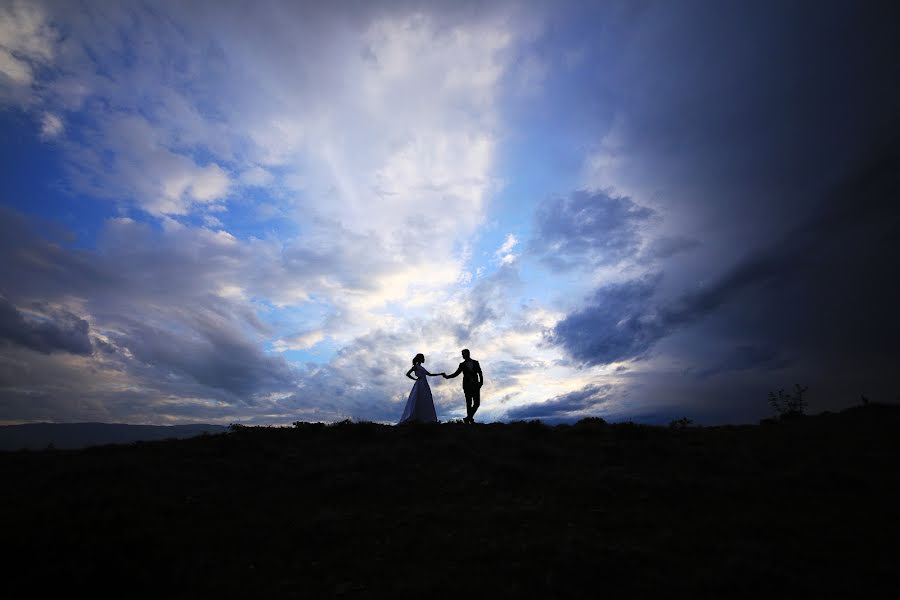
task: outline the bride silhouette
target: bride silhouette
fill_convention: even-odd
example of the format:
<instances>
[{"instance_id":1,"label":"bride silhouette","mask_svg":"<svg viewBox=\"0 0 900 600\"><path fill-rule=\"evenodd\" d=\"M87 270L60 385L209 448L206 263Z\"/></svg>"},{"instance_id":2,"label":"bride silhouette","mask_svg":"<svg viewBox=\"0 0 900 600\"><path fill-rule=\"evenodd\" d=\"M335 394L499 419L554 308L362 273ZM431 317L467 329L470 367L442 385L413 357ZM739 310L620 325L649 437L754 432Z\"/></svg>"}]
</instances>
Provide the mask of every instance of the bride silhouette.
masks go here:
<instances>
[{"instance_id":1,"label":"bride silhouette","mask_svg":"<svg viewBox=\"0 0 900 600\"><path fill-rule=\"evenodd\" d=\"M419 353L412 360L413 366L407 371L406 376L415 381L399 423L417 422L437 422L436 414L431 390L427 380L427 376L443 376L445 373L430 374L422 365L425 361L424 355ZM412 377L411 373L415 373L417 377Z\"/></svg>"}]
</instances>

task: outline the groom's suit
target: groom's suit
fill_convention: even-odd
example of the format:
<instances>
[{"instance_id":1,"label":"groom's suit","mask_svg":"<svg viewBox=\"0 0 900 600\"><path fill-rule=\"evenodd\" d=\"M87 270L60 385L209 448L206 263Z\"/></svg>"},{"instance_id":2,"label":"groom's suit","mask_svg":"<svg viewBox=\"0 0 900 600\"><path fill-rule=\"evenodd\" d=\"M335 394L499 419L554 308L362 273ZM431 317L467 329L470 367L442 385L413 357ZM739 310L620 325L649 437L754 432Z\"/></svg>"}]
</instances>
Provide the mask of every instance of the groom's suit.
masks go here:
<instances>
[{"instance_id":1,"label":"groom's suit","mask_svg":"<svg viewBox=\"0 0 900 600\"><path fill-rule=\"evenodd\" d=\"M466 401L467 417L471 419L480 406L480 389L483 382L483 375L479 362L471 358L460 363L457 369L453 374L447 375L447 378L454 378L462 373L463 377L463 388Z\"/></svg>"}]
</instances>

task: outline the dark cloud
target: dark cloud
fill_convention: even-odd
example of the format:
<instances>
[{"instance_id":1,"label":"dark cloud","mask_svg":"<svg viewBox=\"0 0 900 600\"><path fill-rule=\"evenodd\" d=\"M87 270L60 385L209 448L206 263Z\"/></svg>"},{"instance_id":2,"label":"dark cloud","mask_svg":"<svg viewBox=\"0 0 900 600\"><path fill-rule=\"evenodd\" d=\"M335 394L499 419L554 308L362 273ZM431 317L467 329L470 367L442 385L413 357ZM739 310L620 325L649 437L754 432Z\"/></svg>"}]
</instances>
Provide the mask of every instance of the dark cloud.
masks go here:
<instances>
[{"instance_id":1,"label":"dark cloud","mask_svg":"<svg viewBox=\"0 0 900 600\"><path fill-rule=\"evenodd\" d=\"M716 375L738 371L752 370L757 372L784 369L792 363L776 348L763 345L741 345L734 348L721 360L710 367L697 372L697 377L702 379Z\"/></svg>"},{"instance_id":2,"label":"dark cloud","mask_svg":"<svg viewBox=\"0 0 900 600\"><path fill-rule=\"evenodd\" d=\"M665 334L667 326L653 311L652 299L658 283L658 277L647 277L631 281L603 286L596 290L585 307L568 315L556 325L550 336L550 341L563 347L576 361L586 364L605 364L642 356Z\"/></svg>"},{"instance_id":3,"label":"dark cloud","mask_svg":"<svg viewBox=\"0 0 900 600\"><path fill-rule=\"evenodd\" d=\"M698 240L684 236L665 236L656 239L649 244L642 252L642 256L645 260L662 259L669 258L677 254L695 249L702 245Z\"/></svg>"},{"instance_id":4,"label":"dark cloud","mask_svg":"<svg viewBox=\"0 0 900 600\"><path fill-rule=\"evenodd\" d=\"M256 340L206 309L195 311L191 318L189 331L167 330L133 320L123 320L120 324L121 333L117 333L114 338L119 346L127 349L136 360L151 366L162 375L184 379L209 387L227 391L242 403L252 403L253 394L269 391L289 389L295 382L295 375L283 357L266 355Z\"/></svg>"},{"instance_id":5,"label":"dark cloud","mask_svg":"<svg viewBox=\"0 0 900 600\"><path fill-rule=\"evenodd\" d=\"M638 205L629 198L611 195L604 192L577 191L566 197L548 199L536 208L533 235L528 245L528 250L554 269L571 269L577 267L593 267L603 265L615 265L634 255L641 245L640 227L654 217L653 210Z\"/></svg>"},{"instance_id":6,"label":"dark cloud","mask_svg":"<svg viewBox=\"0 0 900 600\"><path fill-rule=\"evenodd\" d=\"M555 397L545 402L514 408L507 412L507 418L514 420L539 419L549 421L557 421L563 419L573 419L584 413L596 412L608 399L613 386L607 385L589 385L579 390Z\"/></svg>"},{"instance_id":7,"label":"dark cloud","mask_svg":"<svg viewBox=\"0 0 900 600\"><path fill-rule=\"evenodd\" d=\"M773 243L748 255L709 283L682 293L670 301L657 297L659 278L650 277L599 287L583 306L558 322L549 339L563 347L576 361L591 366L644 357L659 340L720 310L726 318L711 335L736 339L735 347L752 348L740 339L763 339L763 346L799 349L819 355L826 351L838 354L896 356L898 352L894 341L900 333L900 317L896 308L900 299L900 289L893 274L900 270L900 256L893 241L900 217L893 207L900 194L900 146L884 149L872 160L866 162L823 200L820 212ZM738 350L734 360L702 370L733 368L754 358L762 369L782 365L781 359Z\"/></svg>"},{"instance_id":8,"label":"dark cloud","mask_svg":"<svg viewBox=\"0 0 900 600\"><path fill-rule=\"evenodd\" d=\"M46 310L33 313L27 317L4 297L0 295L0 340L19 345L43 353L64 352L89 356L93 350L89 334L90 330L89 322L66 310Z\"/></svg>"},{"instance_id":9,"label":"dark cloud","mask_svg":"<svg viewBox=\"0 0 900 600\"><path fill-rule=\"evenodd\" d=\"M668 212L686 212L693 220L735 231L742 230L758 237L778 219L794 219L816 202L816 195L846 175L853 159L892 139L900 123L895 107L900 99L900 64L893 58L900 49L896 28L896 10L887 3L862 5L840 2L782 4L768 1L729 7L702 2L675 7L664 2L644 5L622 31L629 43L608 70L592 69L583 76L595 78L594 88L611 96L604 105L618 109L615 156L621 168L615 174L631 184L646 182L650 190L664 190ZM615 179L606 185L624 183Z\"/></svg>"},{"instance_id":10,"label":"dark cloud","mask_svg":"<svg viewBox=\"0 0 900 600\"><path fill-rule=\"evenodd\" d=\"M114 420L119 409L127 415L144 414L161 398L169 398L165 411L186 414L192 408L204 412L203 403L214 402L226 415L229 406L251 406L265 403L266 394L293 392L297 374L282 356L263 351L269 328L246 300L214 293L256 266L233 239L205 230L175 229L167 233L128 220L111 220L95 251L75 249L35 231L35 224L17 213L6 210L0 223L0 271L3 283L17 282L0 301L0 338L10 343L0 351L0 361L19 367L4 369L2 394L7 406L21 405L25 398L41 398L45 413L58 411L52 420L66 420L72 410L91 414L85 404L108 403ZM24 354L16 348L28 348L42 353L90 355L91 377L87 380L65 363ZM127 406L111 399L110 390L132 390ZM71 398L91 396L80 405L71 402Z\"/></svg>"}]
</instances>

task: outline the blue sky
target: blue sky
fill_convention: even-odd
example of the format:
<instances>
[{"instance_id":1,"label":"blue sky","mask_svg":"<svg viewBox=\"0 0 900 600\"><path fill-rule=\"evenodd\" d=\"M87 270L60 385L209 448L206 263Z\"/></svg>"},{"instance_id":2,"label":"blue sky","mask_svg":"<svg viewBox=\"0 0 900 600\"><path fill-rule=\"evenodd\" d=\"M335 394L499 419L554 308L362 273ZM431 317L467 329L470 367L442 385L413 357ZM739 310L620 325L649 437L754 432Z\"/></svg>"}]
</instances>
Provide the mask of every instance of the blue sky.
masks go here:
<instances>
[{"instance_id":1,"label":"blue sky","mask_svg":"<svg viewBox=\"0 0 900 600\"><path fill-rule=\"evenodd\" d=\"M588 415L659 422L686 415L700 422L745 422L766 415L766 392L799 382L809 385L813 408L837 408L865 394L890 401L900 392L888 376L896 357L896 179L900 77L892 18L853 3L500 3L84 2L10 2L0 6L0 245L0 421L237 422L268 423L351 418L391 422L399 418L409 387L403 373L419 351L432 371L452 371L466 346L486 369L482 418L572 420ZM440 419L460 418L465 410L456 381L433 385Z\"/></svg>"}]
</instances>

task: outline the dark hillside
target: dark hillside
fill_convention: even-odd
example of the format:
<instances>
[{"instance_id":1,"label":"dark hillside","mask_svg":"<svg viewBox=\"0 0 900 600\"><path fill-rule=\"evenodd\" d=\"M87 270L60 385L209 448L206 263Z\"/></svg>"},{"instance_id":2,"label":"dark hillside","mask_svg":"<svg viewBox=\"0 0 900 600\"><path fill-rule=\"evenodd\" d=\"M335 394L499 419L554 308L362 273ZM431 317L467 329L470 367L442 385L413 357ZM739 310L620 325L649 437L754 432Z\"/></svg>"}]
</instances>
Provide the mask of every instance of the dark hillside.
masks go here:
<instances>
[{"instance_id":1,"label":"dark hillside","mask_svg":"<svg viewBox=\"0 0 900 600\"><path fill-rule=\"evenodd\" d=\"M18 450L25 448L34 450L47 448L74 449L97 445L131 443L137 441L146 441L187 438L207 433L223 433L228 428L218 425L200 424L165 426L95 423L32 423L30 424L0 426L0 451Z\"/></svg>"},{"instance_id":2,"label":"dark hillside","mask_svg":"<svg viewBox=\"0 0 900 600\"><path fill-rule=\"evenodd\" d=\"M80 450L0 453L4 546L15 555L5 561L6 582L29 586L33 596L42 586L63 583L76 592L157 593L164 597L210 595L274 596L479 596L486 595L596 598L608 593L759 597L796 591L806 597L861 594L863 590L895 588L898 559L900 488L900 408L871 406L766 426L669 429L594 421L550 428L537 423L392 427L369 424L303 425L293 429L243 428L228 434Z\"/></svg>"}]
</instances>

